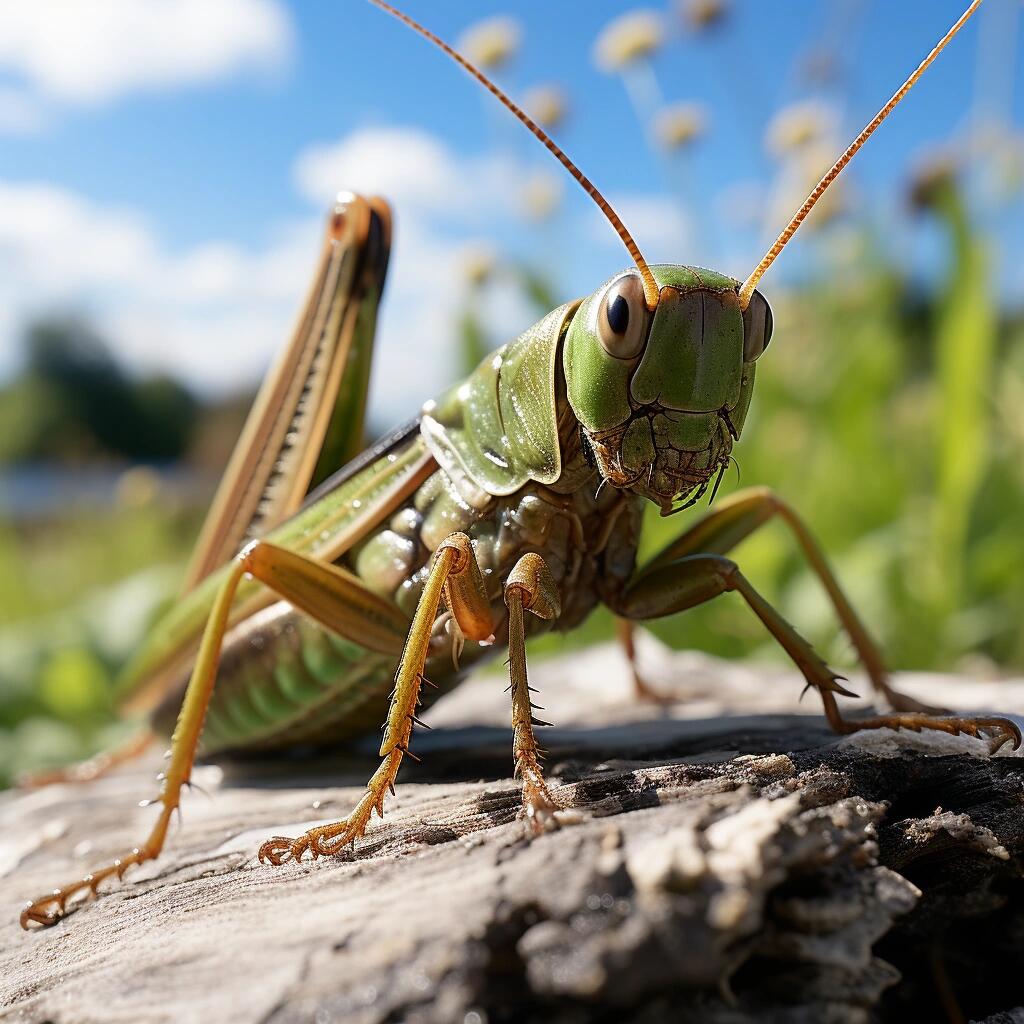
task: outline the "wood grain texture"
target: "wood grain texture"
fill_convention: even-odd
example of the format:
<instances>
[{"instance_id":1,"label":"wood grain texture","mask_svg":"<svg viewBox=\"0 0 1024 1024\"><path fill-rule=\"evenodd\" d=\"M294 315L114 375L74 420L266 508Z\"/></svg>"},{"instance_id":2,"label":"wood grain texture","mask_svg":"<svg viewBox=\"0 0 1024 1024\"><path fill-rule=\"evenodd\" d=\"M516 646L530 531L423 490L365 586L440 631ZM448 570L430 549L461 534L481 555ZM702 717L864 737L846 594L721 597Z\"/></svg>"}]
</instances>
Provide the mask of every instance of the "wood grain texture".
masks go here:
<instances>
[{"instance_id":1,"label":"wood grain texture","mask_svg":"<svg viewBox=\"0 0 1024 1024\"><path fill-rule=\"evenodd\" d=\"M25 1022L320 1022L681 1021L685 1022L943 1020L953 998L966 1020L1015 1020L1024 999L1019 980L1024 933L1024 758L987 756L978 740L883 733L837 740L827 731L810 696L796 712L800 681L789 672L732 665L690 654L669 655L647 638L641 651L653 684L687 699L666 709L632 704L626 667L610 646L537 663L530 670L554 728L544 732L555 793L579 822L527 841L510 772L510 728L500 677L473 680L430 712L433 731L415 734L413 748L424 761L405 770L386 817L345 857L271 869L255 862L262 840L346 814L375 763L370 747L332 760L264 761L201 768L195 779L210 795L191 794L164 856L50 930L26 935L15 921L22 902L130 848L143 834L153 811L136 805L153 791L154 761L80 788L57 787L0 801L0 1019ZM945 677L901 678L903 688L932 701L1005 713L1024 709L1024 681L980 683Z\"/></svg>"}]
</instances>

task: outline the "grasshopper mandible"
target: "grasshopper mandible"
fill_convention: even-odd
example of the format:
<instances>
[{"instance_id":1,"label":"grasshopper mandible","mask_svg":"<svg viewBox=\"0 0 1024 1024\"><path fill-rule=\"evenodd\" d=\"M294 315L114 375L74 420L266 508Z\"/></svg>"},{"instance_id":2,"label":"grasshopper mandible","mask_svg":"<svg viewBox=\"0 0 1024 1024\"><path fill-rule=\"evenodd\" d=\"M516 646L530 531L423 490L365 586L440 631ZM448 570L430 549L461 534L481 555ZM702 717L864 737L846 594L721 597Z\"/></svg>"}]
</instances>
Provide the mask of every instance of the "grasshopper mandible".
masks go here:
<instances>
[{"instance_id":1,"label":"grasshopper mandible","mask_svg":"<svg viewBox=\"0 0 1024 1024\"><path fill-rule=\"evenodd\" d=\"M181 596L127 670L128 706L151 711L154 730L174 733L155 826L143 844L102 869L31 902L21 914L22 926L51 924L66 914L71 899L96 894L103 880L158 856L202 739L204 754L336 742L370 732L386 713L380 765L350 816L296 838L271 837L258 852L269 863L335 854L363 835L394 784L428 687L443 693L487 654L508 649L515 766L528 822L538 831L558 824L559 802L546 783L538 754L524 648L526 635L546 628L572 629L601 601L620 617L630 653L629 623L680 612L729 591L738 592L820 695L829 724L839 733L885 727L991 736L995 747L1022 739L1016 725L1002 718L941 717L889 689L880 655L802 520L766 488L740 492L702 517L642 568L635 567L642 507L653 500L667 516L694 505L722 473L745 424L758 359L771 341L772 315L756 284L828 186L980 4L976 0L832 166L746 281L680 265L649 266L609 203L546 134L480 71L432 33L382 0L371 0L455 59L538 137L599 205L635 262L588 297L555 309L401 428L359 455L376 311L384 282L390 241L390 210L382 200L343 195L329 216L323 252L294 336L257 398L201 534ZM852 695L817 654L746 579L728 552L776 515L787 524L825 590L876 691L888 699L895 713L849 721L840 715L835 694Z\"/></svg>"}]
</instances>

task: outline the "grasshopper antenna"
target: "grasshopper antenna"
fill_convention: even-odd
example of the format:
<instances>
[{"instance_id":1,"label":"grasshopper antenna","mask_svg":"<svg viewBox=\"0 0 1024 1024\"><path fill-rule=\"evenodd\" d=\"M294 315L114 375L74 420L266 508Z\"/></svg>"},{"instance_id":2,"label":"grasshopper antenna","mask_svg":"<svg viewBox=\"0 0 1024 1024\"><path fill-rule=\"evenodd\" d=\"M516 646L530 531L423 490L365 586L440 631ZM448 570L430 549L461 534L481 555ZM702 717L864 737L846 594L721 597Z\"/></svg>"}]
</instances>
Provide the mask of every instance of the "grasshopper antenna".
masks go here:
<instances>
[{"instance_id":1,"label":"grasshopper antenna","mask_svg":"<svg viewBox=\"0 0 1024 1024\"><path fill-rule=\"evenodd\" d=\"M746 309L757 284L821 197L861 147L910 90L930 64L947 45L979 7L983 0L974 0L970 5L903 84L867 125L821 179L757 266L740 288L738 294L741 309Z\"/></svg>"},{"instance_id":2,"label":"grasshopper antenna","mask_svg":"<svg viewBox=\"0 0 1024 1024\"><path fill-rule=\"evenodd\" d=\"M608 201L568 156L533 119L472 63L428 29L384 0L368 0L373 4L393 16L440 49L463 68L503 104L533 135L537 137L589 195L613 226L638 268L643 284L645 298L648 308L653 310L657 304L659 291L655 278L632 236Z\"/></svg>"}]
</instances>

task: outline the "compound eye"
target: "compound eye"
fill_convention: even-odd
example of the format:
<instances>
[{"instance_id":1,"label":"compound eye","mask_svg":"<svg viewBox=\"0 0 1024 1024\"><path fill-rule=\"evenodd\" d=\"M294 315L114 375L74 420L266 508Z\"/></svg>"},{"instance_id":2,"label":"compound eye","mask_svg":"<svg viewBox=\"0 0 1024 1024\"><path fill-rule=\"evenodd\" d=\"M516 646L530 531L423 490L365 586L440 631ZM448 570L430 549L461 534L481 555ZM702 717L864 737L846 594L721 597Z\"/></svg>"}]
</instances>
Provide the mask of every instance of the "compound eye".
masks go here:
<instances>
[{"instance_id":1,"label":"compound eye","mask_svg":"<svg viewBox=\"0 0 1024 1024\"><path fill-rule=\"evenodd\" d=\"M613 282L607 289L599 307L597 317L597 328L600 341L606 352L614 358L625 360L633 359L640 353L645 341L648 314L642 281L638 275L629 273Z\"/></svg>"},{"instance_id":2,"label":"compound eye","mask_svg":"<svg viewBox=\"0 0 1024 1024\"><path fill-rule=\"evenodd\" d=\"M770 307L759 291L755 290L746 309L743 313L744 337L744 362L751 362L757 359L768 346L773 328L773 319Z\"/></svg>"}]
</instances>

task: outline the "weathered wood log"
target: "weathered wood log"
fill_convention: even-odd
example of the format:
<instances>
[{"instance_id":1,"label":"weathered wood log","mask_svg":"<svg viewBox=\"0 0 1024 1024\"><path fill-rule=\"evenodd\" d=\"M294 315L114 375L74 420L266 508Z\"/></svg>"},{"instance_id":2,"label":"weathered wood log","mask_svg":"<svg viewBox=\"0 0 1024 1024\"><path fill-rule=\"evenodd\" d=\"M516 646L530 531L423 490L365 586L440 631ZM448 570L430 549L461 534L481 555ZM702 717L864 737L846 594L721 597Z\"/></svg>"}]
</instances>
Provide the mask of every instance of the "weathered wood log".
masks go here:
<instances>
[{"instance_id":1,"label":"weathered wood log","mask_svg":"<svg viewBox=\"0 0 1024 1024\"><path fill-rule=\"evenodd\" d=\"M529 841L519 818L501 680L493 675L472 681L429 714L434 730L414 737L421 765L410 765L382 823L342 857L273 869L255 862L260 841L346 814L375 762L369 748L340 759L262 761L200 768L195 779L211 796L191 795L165 855L52 929L26 935L16 924L21 902L129 849L144 833L150 812L136 807L153 790L154 761L85 786L5 795L0 812L0 1018L27 1022L192 1021L498 1022L503 1021L863 1022L874 1020L1021 1020L1024 983L1024 758L987 755L985 744L965 738L880 732L838 740L828 732L809 694L803 714L794 713L801 682L788 672L736 666L693 655L669 655L649 641L643 649L653 683L687 699L666 709L632 703L626 670L614 648L602 648L536 664L532 677L557 728L546 731L549 770L570 820L559 830ZM1024 681L980 684L942 677L904 677L899 684L924 700L1000 712L1024 709Z\"/></svg>"}]
</instances>

